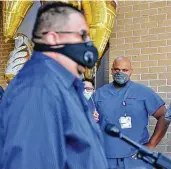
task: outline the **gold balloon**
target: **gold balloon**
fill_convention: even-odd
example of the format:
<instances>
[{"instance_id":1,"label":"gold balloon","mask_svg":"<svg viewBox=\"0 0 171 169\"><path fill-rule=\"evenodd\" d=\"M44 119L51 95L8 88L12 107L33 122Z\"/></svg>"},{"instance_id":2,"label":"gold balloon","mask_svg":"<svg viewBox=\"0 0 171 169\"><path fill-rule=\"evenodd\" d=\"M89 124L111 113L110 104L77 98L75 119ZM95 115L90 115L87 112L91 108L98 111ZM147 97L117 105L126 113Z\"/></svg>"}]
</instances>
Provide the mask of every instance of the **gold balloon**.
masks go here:
<instances>
[{"instance_id":1,"label":"gold balloon","mask_svg":"<svg viewBox=\"0 0 171 169\"><path fill-rule=\"evenodd\" d=\"M89 26L90 32L90 37L93 41L95 45L98 49L99 54L99 58L101 58L106 46L110 36L113 28L116 15L116 5L115 1L92 1L82 0L82 6L85 13L86 20Z\"/></svg>"},{"instance_id":2,"label":"gold balloon","mask_svg":"<svg viewBox=\"0 0 171 169\"><path fill-rule=\"evenodd\" d=\"M81 9L81 1L77 0L78 1L68 0L56 0L54 1L59 1L72 4L73 6L79 9ZM50 0L42 0L40 1L41 5L43 5L47 2L53 2Z\"/></svg>"},{"instance_id":3,"label":"gold balloon","mask_svg":"<svg viewBox=\"0 0 171 169\"><path fill-rule=\"evenodd\" d=\"M87 78L92 79L94 76L94 74L98 68L99 64L100 61L103 55L103 53L109 40L114 25L116 14L116 9L117 5L115 1L92 1L82 0L82 7L85 13L86 20L88 24L90 31L90 36L91 40L93 40L95 46L97 47L99 55L99 60L97 64L96 63L96 68L92 69L86 69L85 76Z\"/></svg>"},{"instance_id":4,"label":"gold balloon","mask_svg":"<svg viewBox=\"0 0 171 169\"><path fill-rule=\"evenodd\" d=\"M13 39L13 38L15 35L26 14L32 5L33 5L34 1L35 0L28 0L30 1L23 0L25 1L19 0L15 0L11 1L10 0L6 1L3 1L3 32L5 37L5 41L8 41L9 39Z\"/></svg>"},{"instance_id":5,"label":"gold balloon","mask_svg":"<svg viewBox=\"0 0 171 169\"><path fill-rule=\"evenodd\" d=\"M29 59L32 53L32 49L33 49L32 43L27 36L21 33L18 33L14 39L15 39L15 46L14 50L10 53L10 57L7 64L7 68L6 68L4 77L8 84L10 82L19 71Z\"/></svg>"}]
</instances>

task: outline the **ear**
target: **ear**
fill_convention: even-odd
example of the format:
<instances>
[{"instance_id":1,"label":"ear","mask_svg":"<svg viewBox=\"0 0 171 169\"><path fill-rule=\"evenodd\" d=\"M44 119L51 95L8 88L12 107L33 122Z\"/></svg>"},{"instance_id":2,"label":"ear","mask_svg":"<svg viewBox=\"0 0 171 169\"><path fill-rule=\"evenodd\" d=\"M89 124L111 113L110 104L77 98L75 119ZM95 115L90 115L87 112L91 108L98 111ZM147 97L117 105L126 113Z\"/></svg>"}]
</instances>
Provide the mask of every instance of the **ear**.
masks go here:
<instances>
[{"instance_id":1,"label":"ear","mask_svg":"<svg viewBox=\"0 0 171 169\"><path fill-rule=\"evenodd\" d=\"M54 45L59 44L59 35L57 33L53 32L47 32L49 33L45 34L44 39L46 43L50 45Z\"/></svg>"},{"instance_id":2,"label":"ear","mask_svg":"<svg viewBox=\"0 0 171 169\"><path fill-rule=\"evenodd\" d=\"M133 69L131 67L130 73L130 77L132 75Z\"/></svg>"}]
</instances>

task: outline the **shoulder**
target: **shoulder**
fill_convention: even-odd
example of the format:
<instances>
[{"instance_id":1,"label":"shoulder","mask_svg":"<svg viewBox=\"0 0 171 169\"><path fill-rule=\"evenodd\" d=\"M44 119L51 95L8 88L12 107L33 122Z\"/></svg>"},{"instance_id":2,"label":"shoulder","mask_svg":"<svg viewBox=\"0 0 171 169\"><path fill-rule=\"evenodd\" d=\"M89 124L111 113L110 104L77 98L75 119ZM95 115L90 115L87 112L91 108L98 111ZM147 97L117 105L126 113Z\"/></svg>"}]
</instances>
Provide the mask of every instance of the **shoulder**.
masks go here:
<instances>
[{"instance_id":1,"label":"shoulder","mask_svg":"<svg viewBox=\"0 0 171 169\"><path fill-rule=\"evenodd\" d=\"M106 92L108 92L113 84L114 83L111 83L107 84L97 89L95 93Z\"/></svg>"},{"instance_id":2,"label":"shoulder","mask_svg":"<svg viewBox=\"0 0 171 169\"><path fill-rule=\"evenodd\" d=\"M110 83L105 85L99 88L95 91L94 95L96 99L98 98L99 99L105 97L109 96L108 95L112 90L113 86L113 82Z\"/></svg>"},{"instance_id":3,"label":"shoulder","mask_svg":"<svg viewBox=\"0 0 171 169\"><path fill-rule=\"evenodd\" d=\"M132 90L138 95L136 96L147 98L145 97L152 96L158 96L159 97L157 93L151 88L143 84L138 83L134 82L132 82Z\"/></svg>"},{"instance_id":4,"label":"shoulder","mask_svg":"<svg viewBox=\"0 0 171 169\"><path fill-rule=\"evenodd\" d=\"M96 92L107 91L110 89L113 84L113 82L112 82L108 84L106 84L103 86L97 89Z\"/></svg>"},{"instance_id":5,"label":"shoulder","mask_svg":"<svg viewBox=\"0 0 171 169\"><path fill-rule=\"evenodd\" d=\"M33 60L29 60L24 66L18 74L17 74L12 82L14 84L11 86L27 86L36 88L47 88L50 90L56 90L61 86L61 81L58 77L59 72L56 71L54 74L54 72L47 64L47 62L40 60L40 62Z\"/></svg>"},{"instance_id":6,"label":"shoulder","mask_svg":"<svg viewBox=\"0 0 171 169\"><path fill-rule=\"evenodd\" d=\"M36 102L36 98L38 99L47 98L51 98L53 97L60 98L60 81L60 79L58 83L59 85L55 85L53 82L53 79L51 79L49 74L47 73L43 74L45 75L40 74L36 74L28 76L25 74L26 75L25 77L21 74L19 74L11 81L6 90L3 96L4 96L3 100L8 100L6 101L12 102L13 99L18 98L24 98L23 102L27 102L27 97L32 97Z\"/></svg>"},{"instance_id":7,"label":"shoulder","mask_svg":"<svg viewBox=\"0 0 171 169\"><path fill-rule=\"evenodd\" d=\"M132 83L133 90L134 89L136 89L144 92L145 91L150 92L154 92L151 88L143 84L142 84L135 82L131 81Z\"/></svg>"}]
</instances>

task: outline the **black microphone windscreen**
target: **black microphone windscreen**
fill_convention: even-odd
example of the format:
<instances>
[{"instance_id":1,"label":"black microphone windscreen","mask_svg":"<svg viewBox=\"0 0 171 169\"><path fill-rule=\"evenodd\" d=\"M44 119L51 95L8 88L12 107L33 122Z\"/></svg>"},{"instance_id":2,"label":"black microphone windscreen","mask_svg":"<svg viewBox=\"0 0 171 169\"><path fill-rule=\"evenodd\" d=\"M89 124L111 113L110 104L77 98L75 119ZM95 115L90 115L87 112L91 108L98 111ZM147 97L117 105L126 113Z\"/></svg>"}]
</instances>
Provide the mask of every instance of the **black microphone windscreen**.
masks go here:
<instances>
[{"instance_id":1,"label":"black microphone windscreen","mask_svg":"<svg viewBox=\"0 0 171 169\"><path fill-rule=\"evenodd\" d=\"M112 136L119 136L120 134L120 132L118 128L116 127L115 126L115 125L109 123L109 124L106 125L105 130L106 133Z\"/></svg>"}]
</instances>

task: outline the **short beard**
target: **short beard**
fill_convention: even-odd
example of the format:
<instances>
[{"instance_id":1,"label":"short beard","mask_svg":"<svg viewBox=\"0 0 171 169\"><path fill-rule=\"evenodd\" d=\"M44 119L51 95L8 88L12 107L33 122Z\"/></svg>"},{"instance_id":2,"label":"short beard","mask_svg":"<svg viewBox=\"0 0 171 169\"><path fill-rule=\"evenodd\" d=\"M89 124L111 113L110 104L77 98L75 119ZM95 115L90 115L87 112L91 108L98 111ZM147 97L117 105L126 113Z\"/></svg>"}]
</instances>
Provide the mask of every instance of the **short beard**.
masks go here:
<instances>
[{"instance_id":1,"label":"short beard","mask_svg":"<svg viewBox=\"0 0 171 169\"><path fill-rule=\"evenodd\" d=\"M116 86L120 88L124 87L127 83L127 82L123 84L120 84L115 81L113 81L114 86Z\"/></svg>"}]
</instances>

